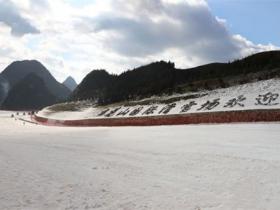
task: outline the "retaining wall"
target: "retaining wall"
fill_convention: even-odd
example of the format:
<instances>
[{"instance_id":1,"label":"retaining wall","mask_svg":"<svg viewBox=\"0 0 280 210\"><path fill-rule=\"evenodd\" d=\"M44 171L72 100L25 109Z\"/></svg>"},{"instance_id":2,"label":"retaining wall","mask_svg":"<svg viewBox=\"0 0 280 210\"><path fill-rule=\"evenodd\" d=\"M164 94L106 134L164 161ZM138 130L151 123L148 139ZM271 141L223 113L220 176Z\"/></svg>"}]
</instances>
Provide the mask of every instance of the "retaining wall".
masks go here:
<instances>
[{"instance_id":1,"label":"retaining wall","mask_svg":"<svg viewBox=\"0 0 280 210\"><path fill-rule=\"evenodd\" d=\"M220 123L248 122L276 122L280 121L280 110L279 109L275 110L256 110L236 111L220 112L200 113L188 114L176 115L154 116L144 117L122 118L113 118L95 119L73 120L58 120L50 119L33 115L32 118L37 123L50 126L144 126L167 125L172 125L195 124Z\"/></svg>"}]
</instances>

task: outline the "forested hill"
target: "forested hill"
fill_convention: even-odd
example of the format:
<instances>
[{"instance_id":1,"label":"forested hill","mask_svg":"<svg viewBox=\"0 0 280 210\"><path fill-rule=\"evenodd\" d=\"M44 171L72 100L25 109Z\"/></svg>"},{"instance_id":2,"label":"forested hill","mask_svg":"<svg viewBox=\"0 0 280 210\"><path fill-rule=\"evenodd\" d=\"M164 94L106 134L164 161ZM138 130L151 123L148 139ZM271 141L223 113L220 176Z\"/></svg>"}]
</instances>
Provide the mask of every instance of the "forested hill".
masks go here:
<instances>
[{"instance_id":1,"label":"forested hill","mask_svg":"<svg viewBox=\"0 0 280 210\"><path fill-rule=\"evenodd\" d=\"M119 75L112 75L104 70L95 70L88 74L81 83L75 90L69 100L82 100L89 99L96 100L101 104L107 104L132 99L140 99L154 95L167 94L172 94L177 92L181 93L206 89L212 89L232 86L238 84L242 84L250 82L272 78L280 76L280 51L270 51L256 54L243 59L228 63L213 63L189 69L176 69L173 63L161 61L157 62L131 70L125 72Z\"/></svg>"},{"instance_id":2,"label":"forested hill","mask_svg":"<svg viewBox=\"0 0 280 210\"><path fill-rule=\"evenodd\" d=\"M61 100L65 100L70 95L71 91L66 87L62 84L57 81L51 74L49 71L43 64L36 60L25 60L21 61L17 61L12 63L4 69L2 73L1 72L1 77L8 83L10 88L13 88L17 83L22 81L26 76L32 73L36 74L39 78L43 79L44 83L51 93L53 95L59 99Z\"/></svg>"},{"instance_id":3,"label":"forested hill","mask_svg":"<svg viewBox=\"0 0 280 210\"><path fill-rule=\"evenodd\" d=\"M30 73L25 77L13 86L8 95L1 106L4 110L37 110L47 106L52 105L58 102L59 102L58 98L52 94L45 84L44 80L36 74L34 73Z\"/></svg>"}]
</instances>

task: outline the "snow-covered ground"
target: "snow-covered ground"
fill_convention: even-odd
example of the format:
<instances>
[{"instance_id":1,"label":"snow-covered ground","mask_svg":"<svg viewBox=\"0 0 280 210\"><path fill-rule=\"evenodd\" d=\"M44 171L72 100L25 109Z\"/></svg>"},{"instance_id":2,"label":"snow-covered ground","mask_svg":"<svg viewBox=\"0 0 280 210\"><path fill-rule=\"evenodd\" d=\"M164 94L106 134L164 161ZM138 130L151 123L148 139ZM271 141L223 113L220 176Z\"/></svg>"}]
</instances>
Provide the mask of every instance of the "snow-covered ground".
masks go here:
<instances>
[{"instance_id":1,"label":"snow-covered ground","mask_svg":"<svg viewBox=\"0 0 280 210\"><path fill-rule=\"evenodd\" d=\"M155 97L153 98L156 102L152 104L128 106L119 104L103 107L87 107L78 111L62 111L54 112L49 110L49 108L44 109L38 113L38 116L45 117L52 119L65 120L90 119L95 118L114 118L133 117L137 117L172 114L175 115L179 114L226 111L246 110L265 109L280 109L280 79L272 79L270 80L260 81L227 88L181 95L181 96L194 95L200 95L202 97L186 99L180 99L169 103L157 102L161 100L173 98L171 97ZM179 95L172 96L178 98Z\"/></svg>"},{"instance_id":2,"label":"snow-covered ground","mask_svg":"<svg viewBox=\"0 0 280 210\"><path fill-rule=\"evenodd\" d=\"M158 210L263 210L280 210L280 124L242 124L220 125L165 126L155 127L75 128L45 127L21 122L10 118L10 113L0 112L0 210L57 210L66 209L135 210L151 209Z\"/></svg>"}]
</instances>

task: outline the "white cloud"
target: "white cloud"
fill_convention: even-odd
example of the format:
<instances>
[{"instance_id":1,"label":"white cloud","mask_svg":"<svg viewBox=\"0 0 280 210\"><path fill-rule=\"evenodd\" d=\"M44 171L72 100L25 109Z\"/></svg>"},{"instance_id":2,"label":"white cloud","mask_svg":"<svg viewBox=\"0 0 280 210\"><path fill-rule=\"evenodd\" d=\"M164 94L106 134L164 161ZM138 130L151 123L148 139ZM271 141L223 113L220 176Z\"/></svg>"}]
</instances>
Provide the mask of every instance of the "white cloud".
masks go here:
<instances>
[{"instance_id":1,"label":"white cloud","mask_svg":"<svg viewBox=\"0 0 280 210\"><path fill-rule=\"evenodd\" d=\"M255 44L240 35L229 34L226 20L213 16L205 0L112 0L92 1L82 4L77 1L75 5L66 0L10 0L13 6L11 11L21 18L17 23L21 26L12 29L12 25L0 19L0 68L2 69L14 60L33 59L38 59L61 81L69 75L73 75L79 82L91 69L103 68L113 73L117 73L156 60L170 60L176 62L177 67L185 68L214 61L227 61L257 52L278 49L271 44L267 45ZM22 20L39 31L40 34L29 34L26 25L22 24ZM21 30L21 37L11 36L10 30ZM0 4L4 2L4 0L0 0Z\"/></svg>"},{"instance_id":2,"label":"white cloud","mask_svg":"<svg viewBox=\"0 0 280 210\"><path fill-rule=\"evenodd\" d=\"M0 22L10 27L11 31L11 34L15 36L22 36L26 34L35 34L40 32L37 28L32 25L29 20L22 16L17 8L18 7L9 0L0 0Z\"/></svg>"}]
</instances>

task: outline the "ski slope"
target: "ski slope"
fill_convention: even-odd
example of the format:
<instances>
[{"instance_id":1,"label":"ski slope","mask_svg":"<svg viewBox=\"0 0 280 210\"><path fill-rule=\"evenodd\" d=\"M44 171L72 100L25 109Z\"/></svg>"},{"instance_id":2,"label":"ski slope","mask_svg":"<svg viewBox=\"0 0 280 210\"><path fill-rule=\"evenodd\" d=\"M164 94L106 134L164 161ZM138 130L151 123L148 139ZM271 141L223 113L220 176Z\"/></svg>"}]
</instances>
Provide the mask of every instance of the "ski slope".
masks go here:
<instances>
[{"instance_id":1,"label":"ski slope","mask_svg":"<svg viewBox=\"0 0 280 210\"><path fill-rule=\"evenodd\" d=\"M78 110L74 111L54 111L49 107L42 110L36 115L40 117L44 117L49 119L66 120L93 119L112 118L118 118L141 117L153 116L176 115L192 113L219 112L247 110L274 109L280 109L280 79L271 79L226 88L209 91L204 91L179 95L156 97L144 100L148 100L153 101L143 105L143 101L133 102L133 105L121 104L120 103L102 107L103 106L94 106L96 105L82 107ZM166 100L174 98L172 102L166 102Z\"/></svg>"},{"instance_id":2,"label":"ski slope","mask_svg":"<svg viewBox=\"0 0 280 210\"><path fill-rule=\"evenodd\" d=\"M142 210L146 209L163 210L265 210L280 210L280 124L241 124L219 125L166 126L152 127L78 128L46 127L25 123L10 118L10 113L0 112L0 210L57 210L66 209L131 210Z\"/></svg>"}]
</instances>

